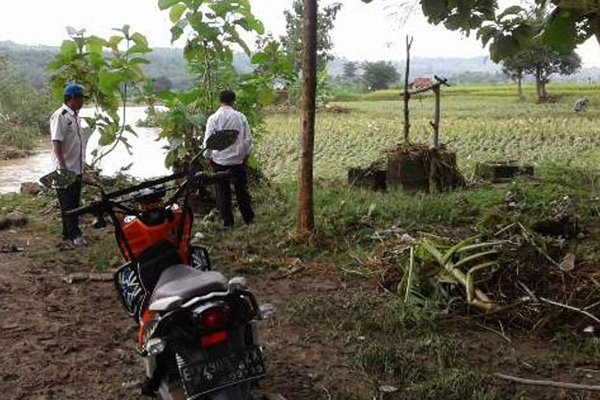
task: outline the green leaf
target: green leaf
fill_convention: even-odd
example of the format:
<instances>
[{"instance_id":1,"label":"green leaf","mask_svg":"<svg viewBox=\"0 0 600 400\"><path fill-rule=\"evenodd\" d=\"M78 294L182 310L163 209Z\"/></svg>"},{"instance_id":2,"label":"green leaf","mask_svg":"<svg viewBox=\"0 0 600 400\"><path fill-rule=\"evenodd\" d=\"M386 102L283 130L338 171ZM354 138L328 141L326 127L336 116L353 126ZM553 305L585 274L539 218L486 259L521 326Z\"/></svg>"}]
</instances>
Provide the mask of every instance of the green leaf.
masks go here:
<instances>
[{"instance_id":1,"label":"green leaf","mask_svg":"<svg viewBox=\"0 0 600 400\"><path fill-rule=\"evenodd\" d=\"M195 13L189 17L189 23L192 28L196 31L201 38L209 40L213 40L217 38L219 34L218 29L212 27L208 24L202 20L202 13Z\"/></svg>"},{"instance_id":2,"label":"green leaf","mask_svg":"<svg viewBox=\"0 0 600 400\"><path fill-rule=\"evenodd\" d=\"M186 10L187 6L183 4L176 4L171 8L170 13L170 18L173 23L176 23L181 17Z\"/></svg>"},{"instance_id":3,"label":"green leaf","mask_svg":"<svg viewBox=\"0 0 600 400\"><path fill-rule=\"evenodd\" d=\"M91 53L102 54L103 50L104 47L108 45L109 44L105 40L95 36L92 36L86 39L86 48L89 53Z\"/></svg>"},{"instance_id":4,"label":"green leaf","mask_svg":"<svg viewBox=\"0 0 600 400\"><path fill-rule=\"evenodd\" d=\"M181 2L179 1L181 0L159 0L158 5L161 10L164 10L169 8Z\"/></svg>"},{"instance_id":5,"label":"green leaf","mask_svg":"<svg viewBox=\"0 0 600 400\"><path fill-rule=\"evenodd\" d=\"M188 25L189 21L186 19L181 19L171 28L171 32L172 36L171 42L175 42L177 40L182 36L184 32L184 28Z\"/></svg>"},{"instance_id":6,"label":"green leaf","mask_svg":"<svg viewBox=\"0 0 600 400\"><path fill-rule=\"evenodd\" d=\"M112 36L108 42L108 46L114 50L115 52L116 50L117 52L119 44L125 39L121 36Z\"/></svg>"},{"instance_id":7,"label":"green leaf","mask_svg":"<svg viewBox=\"0 0 600 400\"><path fill-rule=\"evenodd\" d=\"M114 126L110 125L108 126L107 126L103 129L101 129L101 135L98 144L101 146L107 146L113 143L116 139L116 132L114 128Z\"/></svg>"},{"instance_id":8,"label":"green leaf","mask_svg":"<svg viewBox=\"0 0 600 400\"><path fill-rule=\"evenodd\" d=\"M252 53L248 46L245 42L240 36L239 34L234 27L229 25L225 25L223 28L225 32L229 33L231 36L232 40L240 46L248 56Z\"/></svg>"},{"instance_id":9,"label":"green leaf","mask_svg":"<svg viewBox=\"0 0 600 400\"><path fill-rule=\"evenodd\" d=\"M491 39L497 35L498 35L499 31L496 27L492 26L485 26L481 28L480 28L477 33L477 38L481 40L484 47L488 44Z\"/></svg>"},{"instance_id":10,"label":"green leaf","mask_svg":"<svg viewBox=\"0 0 600 400\"><path fill-rule=\"evenodd\" d=\"M121 82L121 77L119 73L113 73L103 70L101 70L98 75L98 86L100 91L106 94L112 95L118 87Z\"/></svg>"},{"instance_id":11,"label":"green leaf","mask_svg":"<svg viewBox=\"0 0 600 400\"><path fill-rule=\"evenodd\" d=\"M509 15L517 15L522 12L526 12L525 11L521 6L515 5L507 8L500 14L498 16L497 20L500 20Z\"/></svg>"},{"instance_id":12,"label":"green leaf","mask_svg":"<svg viewBox=\"0 0 600 400\"><path fill-rule=\"evenodd\" d=\"M565 52L573 50L577 45L577 34L575 14L563 9L559 8L551 17L547 27L542 36L542 41L547 44L553 49L560 52Z\"/></svg>"},{"instance_id":13,"label":"green leaf","mask_svg":"<svg viewBox=\"0 0 600 400\"><path fill-rule=\"evenodd\" d=\"M130 39L136 44L147 48L148 46L148 42L145 36L139 33L134 33L131 37Z\"/></svg>"},{"instance_id":14,"label":"green leaf","mask_svg":"<svg viewBox=\"0 0 600 400\"><path fill-rule=\"evenodd\" d=\"M261 53L256 53L251 59L251 64L258 65L258 64L262 64L266 62L266 56L264 53L260 52Z\"/></svg>"},{"instance_id":15,"label":"green leaf","mask_svg":"<svg viewBox=\"0 0 600 400\"><path fill-rule=\"evenodd\" d=\"M130 60L129 61L130 64L135 65L143 64L147 65L152 63L148 60L144 58L136 57L138 58L133 58Z\"/></svg>"},{"instance_id":16,"label":"green leaf","mask_svg":"<svg viewBox=\"0 0 600 400\"><path fill-rule=\"evenodd\" d=\"M77 53L78 49L77 45L74 41L68 40L64 40L61 46L61 53L69 57L75 56Z\"/></svg>"},{"instance_id":17,"label":"green leaf","mask_svg":"<svg viewBox=\"0 0 600 400\"><path fill-rule=\"evenodd\" d=\"M518 41L512 36L502 36L496 38L490 47L490 54L493 61L497 63L509 57L516 55L520 49Z\"/></svg>"},{"instance_id":18,"label":"green leaf","mask_svg":"<svg viewBox=\"0 0 600 400\"><path fill-rule=\"evenodd\" d=\"M144 54L152 52L152 50L146 46L145 46L141 44L134 44L126 53L127 55L136 54L134 53Z\"/></svg>"}]
</instances>

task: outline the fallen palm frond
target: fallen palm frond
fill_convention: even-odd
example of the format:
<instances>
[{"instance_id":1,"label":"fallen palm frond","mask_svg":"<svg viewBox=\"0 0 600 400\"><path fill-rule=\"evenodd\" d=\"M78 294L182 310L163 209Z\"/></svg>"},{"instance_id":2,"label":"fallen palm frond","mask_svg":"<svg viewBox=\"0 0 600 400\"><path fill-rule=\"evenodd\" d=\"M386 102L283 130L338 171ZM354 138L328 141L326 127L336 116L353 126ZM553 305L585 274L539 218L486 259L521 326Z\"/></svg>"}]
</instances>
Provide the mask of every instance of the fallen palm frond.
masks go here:
<instances>
[{"instance_id":1,"label":"fallen palm frond","mask_svg":"<svg viewBox=\"0 0 600 400\"><path fill-rule=\"evenodd\" d=\"M498 262L494 258L498 253L498 247L504 243L500 241L475 243L480 237L472 237L446 249L427 239L411 246L408 266L404 268L404 276L398 287L398 292L407 303L414 293L418 292L417 288L422 281L428 279L432 280L438 285L443 283L456 285L462 287L466 294L467 303L485 312L493 311L495 305L485 293L477 288L475 284L475 277L478 272L498 266Z\"/></svg>"},{"instance_id":2,"label":"fallen palm frond","mask_svg":"<svg viewBox=\"0 0 600 400\"><path fill-rule=\"evenodd\" d=\"M420 246L431 255L432 255L439 266L443 268L442 275L447 274L463 287L466 292L467 302L483 311L492 311L494 307L494 303L480 290L475 287L474 280L474 276L478 272L498 265L497 261L488 259L499 252L495 249L504 242L499 241L479 243L473 243L480 237L471 237L455 245L443 253L431 242L427 240L423 241ZM478 252L473 252L481 249L492 249Z\"/></svg>"}]
</instances>

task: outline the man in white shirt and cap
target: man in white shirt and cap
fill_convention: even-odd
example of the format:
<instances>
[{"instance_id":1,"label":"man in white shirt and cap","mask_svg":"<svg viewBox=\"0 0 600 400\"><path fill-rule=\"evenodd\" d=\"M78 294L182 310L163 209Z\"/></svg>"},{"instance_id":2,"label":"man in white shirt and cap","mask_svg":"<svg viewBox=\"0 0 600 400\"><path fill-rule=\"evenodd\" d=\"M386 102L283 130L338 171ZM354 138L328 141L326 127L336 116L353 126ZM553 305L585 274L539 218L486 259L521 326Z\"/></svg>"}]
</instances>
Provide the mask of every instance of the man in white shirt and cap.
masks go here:
<instances>
[{"instance_id":1,"label":"man in white shirt and cap","mask_svg":"<svg viewBox=\"0 0 600 400\"><path fill-rule=\"evenodd\" d=\"M76 174L76 180L67 187L57 189L57 193L62 215L63 230L62 235L64 240L72 243L77 246L85 246L86 242L79 227L78 217L66 216L65 213L80 206L83 170L85 158L85 143L78 114L84 103L86 97L82 86L75 84L68 84L63 91L64 103L52 116L50 120L51 138L53 146L52 159L53 167L58 171Z\"/></svg>"},{"instance_id":2,"label":"man in white shirt and cap","mask_svg":"<svg viewBox=\"0 0 600 400\"><path fill-rule=\"evenodd\" d=\"M251 151L252 145L252 136L246 116L233 108L236 98L235 92L227 90L220 93L221 106L218 111L208 118L205 137L205 145L209 137L220 131L232 130L238 132L238 138L233 145L221 151L210 151L209 155L215 172L229 171L232 176L232 180L239 208L245 223L250 225L254 220L255 215L252 208L252 200L248 188L248 181L246 165L246 161ZM234 221L232 210L231 181L221 181L216 184L217 204L225 229L233 229Z\"/></svg>"}]
</instances>

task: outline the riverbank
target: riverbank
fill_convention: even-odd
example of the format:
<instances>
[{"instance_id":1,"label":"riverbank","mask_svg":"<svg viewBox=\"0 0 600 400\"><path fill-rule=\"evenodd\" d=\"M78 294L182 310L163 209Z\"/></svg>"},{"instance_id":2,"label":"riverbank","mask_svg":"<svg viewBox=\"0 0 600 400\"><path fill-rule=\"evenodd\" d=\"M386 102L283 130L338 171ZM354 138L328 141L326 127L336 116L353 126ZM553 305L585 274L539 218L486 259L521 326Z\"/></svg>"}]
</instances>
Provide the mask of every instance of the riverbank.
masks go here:
<instances>
[{"instance_id":1,"label":"riverbank","mask_svg":"<svg viewBox=\"0 0 600 400\"><path fill-rule=\"evenodd\" d=\"M594 234L597 223L596 189L575 172L563 173L498 185L472 188L433 196L370 192L333 184L318 184L315 193L317 232L307 243L293 237L295 193L293 186L271 183L253 188L257 209L257 224L225 233L214 218L198 218L195 230L204 234L215 268L230 276L245 275L262 303L271 303L277 310L277 318L263 323L262 332L269 372L261 391L282 394L287 400L400 398L405 399L595 399L592 392L515 385L495 377L494 373L507 373L521 377L597 385L600 381L597 359L600 354L600 342L595 333L583 333L585 326L600 327L576 311L555 309L539 318L553 317L544 329L520 328L504 319L485 318L467 305L464 293L456 284L444 283L448 297L430 297L421 285L413 287L419 295L407 303L400 286L406 261L406 240L432 238L455 243L488 227L494 232L519 220L528 230L544 216L552 214L559 200L569 197L582 234L556 240L564 251L577 254L573 270L561 271L540 253L525 259L527 246L515 253L509 246L506 255L520 263L522 275L532 263L542 267L535 280L548 283L547 274L560 273L566 283L598 273L600 255ZM29 225L1 232L0 246L10 251L0 253L0 292L6 300L0 314L3 332L0 341L9 362L0 366L0 389L12 399L54 397L66 400L119 398L136 400L138 395L120 384L140 378L141 368L133 350L135 345L135 325L121 310L110 282L68 282L63 279L73 272L108 271L120 263L110 232L90 230L88 219L84 224L91 246L83 250L59 250L59 220L52 194L33 197L18 195L0 196L0 209L4 213L19 209L29 217ZM529 286L540 295L567 303L561 292L542 292L542 286ZM600 300L597 291L591 293L589 313L596 313L594 298ZM485 291L496 301L501 301L501 292ZM495 273L508 274L506 259ZM553 258L553 242L543 242ZM509 192L515 193L515 199L506 200ZM511 209L513 200L520 206Z\"/></svg>"}]
</instances>

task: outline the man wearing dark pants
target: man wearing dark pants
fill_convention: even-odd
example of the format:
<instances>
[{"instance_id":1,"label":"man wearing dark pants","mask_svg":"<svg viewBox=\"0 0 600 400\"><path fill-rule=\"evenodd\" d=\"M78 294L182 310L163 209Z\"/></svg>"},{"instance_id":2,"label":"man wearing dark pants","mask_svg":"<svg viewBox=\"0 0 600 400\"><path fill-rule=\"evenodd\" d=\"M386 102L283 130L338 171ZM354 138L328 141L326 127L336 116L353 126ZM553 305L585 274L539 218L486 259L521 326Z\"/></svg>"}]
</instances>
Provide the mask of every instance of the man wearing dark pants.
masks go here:
<instances>
[{"instance_id":1,"label":"man wearing dark pants","mask_svg":"<svg viewBox=\"0 0 600 400\"><path fill-rule=\"evenodd\" d=\"M246 161L251 151L252 139L251 133L247 119L244 115L233 108L236 96L233 91L223 91L220 95L221 106L217 112L208 118L205 139L205 145L209 137L219 131L232 130L238 132L238 138L233 145L222 151L211 151L209 155L215 172L229 171L232 176L232 182L234 187L239 208L245 223L250 225L255 217L252 207L252 200L248 189ZM232 210L231 187L231 182L221 180L216 186L217 204L225 229L233 229L234 219Z\"/></svg>"},{"instance_id":2,"label":"man wearing dark pants","mask_svg":"<svg viewBox=\"0 0 600 400\"><path fill-rule=\"evenodd\" d=\"M77 179L66 188L57 189L57 193L62 215L63 233L63 239L77 246L85 246L86 242L79 227L78 218L65 215L67 211L77 208L80 204L83 168L85 153L85 141L83 137L78 114L84 103L84 92L81 86L74 84L70 84L65 87L64 94L64 104L50 118L51 136L53 145L52 162L55 169L60 172L68 172L76 175Z\"/></svg>"}]
</instances>

